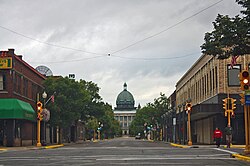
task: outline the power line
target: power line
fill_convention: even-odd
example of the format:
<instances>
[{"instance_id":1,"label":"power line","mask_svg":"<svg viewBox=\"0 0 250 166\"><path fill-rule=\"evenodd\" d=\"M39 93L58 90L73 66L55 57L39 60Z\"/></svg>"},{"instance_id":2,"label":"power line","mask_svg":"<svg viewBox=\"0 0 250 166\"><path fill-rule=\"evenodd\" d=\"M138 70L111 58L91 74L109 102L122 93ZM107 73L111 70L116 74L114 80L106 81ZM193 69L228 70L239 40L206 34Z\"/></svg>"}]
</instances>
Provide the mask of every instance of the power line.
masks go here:
<instances>
[{"instance_id":1,"label":"power line","mask_svg":"<svg viewBox=\"0 0 250 166\"><path fill-rule=\"evenodd\" d=\"M162 57L148 58L140 58L130 57L126 57L114 55L113 57L115 57L123 59L139 60L146 60L144 61L151 60L167 60L176 59L183 58L195 55L201 52L194 52L196 53L192 53L181 56L171 57Z\"/></svg>"},{"instance_id":2,"label":"power line","mask_svg":"<svg viewBox=\"0 0 250 166\"><path fill-rule=\"evenodd\" d=\"M221 0L209 6L204 9L203 9L192 15L172 25L161 31L154 34L143 39L139 40L138 41L131 44L125 47L111 53L111 55L115 54L129 48L142 42L146 40L150 39L163 33L171 29L184 22L201 13L214 6L218 4L224 0Z\"/></svg>"},{"instance_id":3,"label":"power line","mask_svg":"<svg viewBox=\"0 0 250 166\"><path fill-rule=\"evenodd\" d=\"M54 47L66 49L89 54L100 55L100 56L93 57L91 58L87 58L75 60L68 61L48 62L49 63L59 63L68 62L81 61L85 60L98 58L101 56L111 56L126 59L148 60L152 60L171 59L175 59L185 57L185 56L178 57L162 58L128 58L120 56L114 55L115 54L129 48L142 42L146 40L150 39L163 33L171 29L184 22L201 13L214 6L223 1L224 0L221 0L213 4L186 18L180 21L173 25L172 25L165 29L152 35L147 37L143 39L133 43L123 48L108 54L92 52L87 51L70 47L59 45L54 44L42 41L28 36L18 32L2 26L0 24L0 28L4 29L15 34L23 37L37 42L43 44Z\"/></svg>"},{"instance_id":4,"label":"power line","mask_svg":"<svg viewBox=\"0 0 250 166\"><path fill-rule=\"evenodd\" d=\"M58 45L42 41L39 40L28 36L15 31L8 28L4 27L0 25L0 28L4 29L15 34L23 37L37 42L43 44L48 45L54 47L66 49L76 51L85 53L98 55L107 56L107 54L106 54L91 52L79 49L68 47L60 45Z\"/></svg>"},{"instance_id":5,"label":"power line","mask_svg":"<svg viewBox=\"0 0 250 166\"><path fill-rule=\"evenodd\" d=\"M44 62L40 62L42 61L36 62L32 62L32 61L29 63L38 63L36 64L41 63L51 64L60 63L66 63L73 62L82 61L94 59L101 58L105 57L103 56L96 56L94 57L85 58L70 60L59 61L51 62L52 61Z\"/></svg>"}]
</instances>

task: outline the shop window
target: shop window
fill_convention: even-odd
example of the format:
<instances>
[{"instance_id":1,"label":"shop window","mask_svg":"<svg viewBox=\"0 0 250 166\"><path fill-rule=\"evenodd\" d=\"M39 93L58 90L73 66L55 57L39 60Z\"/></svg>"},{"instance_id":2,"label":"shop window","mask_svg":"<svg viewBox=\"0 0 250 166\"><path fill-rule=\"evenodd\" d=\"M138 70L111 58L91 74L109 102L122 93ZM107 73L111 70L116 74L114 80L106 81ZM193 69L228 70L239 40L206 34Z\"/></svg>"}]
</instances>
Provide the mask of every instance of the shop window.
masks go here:
<instances>
[{"instance_id":1,"label":"shop window","mask_svg":"<svg viewBox=\"0 0 250 166\"><path fill-rule=\"evenodd\" d=\"M0 74L0 90L6 90L6 82L5 75L4 74Z\"/></svg>"},{"instance_id":2,"label":"shop window","mask_svg":"<svg viewBox=\"0 0 250 166\"><path fill-rule=\"evenodd\" d=\"M240 84L240 82L238 76L240 72L241 68L241 65L237 64L238 65L234 65L231 69L231 67L229 64L227 69L228 73L228 86L239 86Z\"/></svg>"},{"instance_id":3,"label":"shop window","mask_svg":"<svg viewBox=\"0 0 250 166\"><path fill-rule=\"evenodd\" d=\"M15 138L21 138L21 123L20 125L21 122L17 120L14 122L16 122L15 125Z\"/></svg>"}]
</instances>

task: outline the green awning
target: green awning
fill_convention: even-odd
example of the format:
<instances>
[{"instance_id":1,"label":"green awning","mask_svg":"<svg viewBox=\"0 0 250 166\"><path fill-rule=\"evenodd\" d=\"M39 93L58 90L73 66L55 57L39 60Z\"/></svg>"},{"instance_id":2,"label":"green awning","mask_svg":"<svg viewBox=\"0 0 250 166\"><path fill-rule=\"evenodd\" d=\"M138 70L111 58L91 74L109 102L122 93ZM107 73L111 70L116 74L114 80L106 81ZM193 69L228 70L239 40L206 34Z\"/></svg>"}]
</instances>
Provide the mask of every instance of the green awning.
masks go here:
<instances>
[{"instance_id":1,"label":"green awning","mask_svg":"<svg viewBox=\"0 0 250 166\"><path fill-rule=\"evenodd\" d=\"M35 121L36 117L36 112L35 112L30 104L17 99L0 99L0 119L23 119L28 120Z\"/></svg>"}]
</instances>

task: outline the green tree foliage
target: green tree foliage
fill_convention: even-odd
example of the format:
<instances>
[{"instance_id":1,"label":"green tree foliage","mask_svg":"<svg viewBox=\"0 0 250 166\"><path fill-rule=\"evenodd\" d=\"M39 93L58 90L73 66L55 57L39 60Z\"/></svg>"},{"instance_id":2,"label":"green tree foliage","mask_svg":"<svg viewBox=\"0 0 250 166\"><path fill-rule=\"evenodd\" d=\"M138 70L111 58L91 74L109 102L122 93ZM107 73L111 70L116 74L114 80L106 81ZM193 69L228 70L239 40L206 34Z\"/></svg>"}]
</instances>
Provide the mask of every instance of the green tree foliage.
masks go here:
<instances>
[{"instance_id":1,"label":"green tree foliage","mask_svg":"<svg viewBox=\"0 0 250 166\"><path fill-rule=\"evenodd\" d=\"M55 102L53 103L50 102L46 107L48 107L51 113L51 118L49 122L52 126L59 126L67 131L71 126L75 124L80 120L86 122L88 128L93 130L97 130L98 126L97 126L100 121L106 126L103 130L103 133L107 133L108 137L112 134L116 134L117 130L113 129L120 127L114 119L114 115L111 107L109 104L102 102L102 99L99 94L99 88L96 84L92 82L88 82L83 80L77 81L67 78L69 77L62 78L64 77L50 77L44 81L45 90L50 96L56 91L55 98Z\"/></svg>"},{"instance_id":2,"label":"green tree foliage","mask_svg":"<svg viewBox=\"0 0 250 166\"><path fill-rule=\"evenodd\" d=\"M152 125L152 126L157 128L158 126L159 128L162 123L162 120L164 120L160 117L165 113L169 111L169 101L165 95L166 94L160 93L160 97L156 98L153 103L149 103L145 106L137 111L136 116L132 123L131 124L130 128L130 132L132 135L136 135L138 133L143 133L145 129L145 124L149 125L148 126Z\"/></svg>"},{"instance_id":3,"label":"green tree foliage","mask_svg":"<svg viewBox=\"0 0 250 166\"><path fill-rule=\"evenodd\" d=\"M250 1L248 0L236 0L237 3L242 6L245 10L242 10L241 13L243 14L242 16L238 15L233 18L231 18L227 15L224 16L219 14L218 15L215 21L213 22L214 30L211 32L206 33L204 38L205 42L201 47L202 51L202 53L215 56L219 59L226 59L230 57L231 56L235 56L249 54L250 52Z\"/></svg>"}]
</instances>

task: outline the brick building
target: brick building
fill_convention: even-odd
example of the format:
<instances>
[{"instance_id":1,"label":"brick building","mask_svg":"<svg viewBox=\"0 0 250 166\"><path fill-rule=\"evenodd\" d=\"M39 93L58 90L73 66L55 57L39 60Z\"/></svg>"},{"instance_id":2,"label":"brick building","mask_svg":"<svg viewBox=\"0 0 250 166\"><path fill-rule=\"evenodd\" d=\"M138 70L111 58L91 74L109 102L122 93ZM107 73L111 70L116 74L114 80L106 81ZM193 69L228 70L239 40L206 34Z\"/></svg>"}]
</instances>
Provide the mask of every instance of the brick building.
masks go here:
<instances>
[{"instance_id":1,"label":"brick building","mask_svg":"<svg viewBox=\"0 0 250 166\"><path fill-rule=\"evenodd\" d=\"M46 78L27 63L23 60L21 55L17 55L14 53L14 49L10 49L7 51L0 51L0 146L19 146L34 145L36 142L36 108L37 94L43 92L43 88L42 83Z\"/></svg>"},{"instance_id":2,"label":"brick building","mask_svg":"<svg viewBox=\"0 0 250 166\"><path fill-rule=\"evenodd\" d=\"M236 99L236 104L235 117L232 118L231 125L234 129L233 136L233 143L240 144L244 144L244 120L243 107L241 106L239 93L241 93L238 75L243 69L249 68L250 60L250 55L241 56L237 59L237 63L232 69L230 65L232 59L218 60L212 56L202 55L177 83L176 86L176 114L177 122L176 139L181 143L187 143L187 115L185 109L185 105L187 101L191 101L193 105L191 115L191 132L193 143L201 143L208 144L213 143L212 133L216 126L218 127L223 131L227 124L227 118L224 114L223 104L222 100L228 96Z\"/></svg>"}]
</instances>

